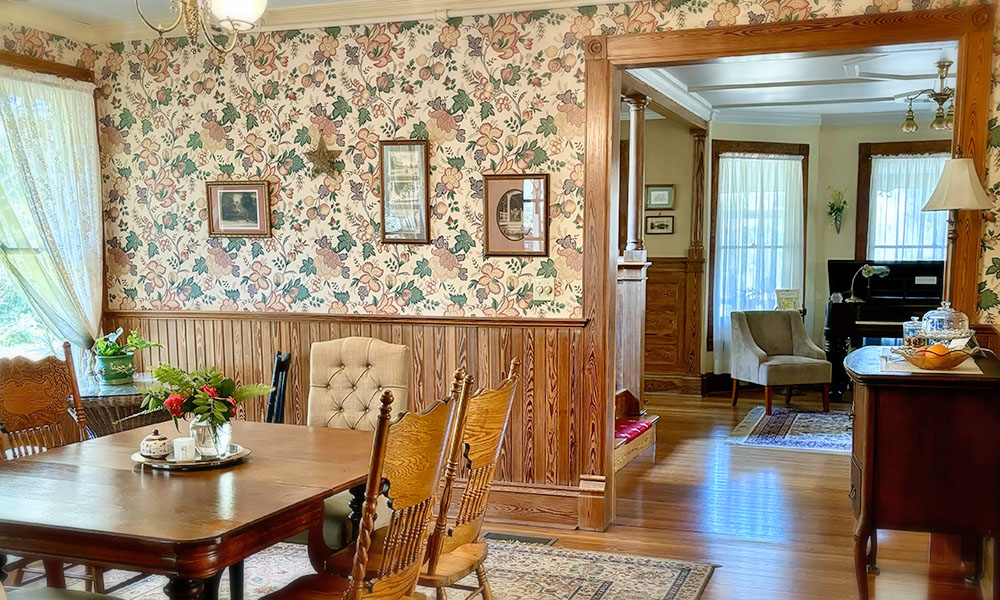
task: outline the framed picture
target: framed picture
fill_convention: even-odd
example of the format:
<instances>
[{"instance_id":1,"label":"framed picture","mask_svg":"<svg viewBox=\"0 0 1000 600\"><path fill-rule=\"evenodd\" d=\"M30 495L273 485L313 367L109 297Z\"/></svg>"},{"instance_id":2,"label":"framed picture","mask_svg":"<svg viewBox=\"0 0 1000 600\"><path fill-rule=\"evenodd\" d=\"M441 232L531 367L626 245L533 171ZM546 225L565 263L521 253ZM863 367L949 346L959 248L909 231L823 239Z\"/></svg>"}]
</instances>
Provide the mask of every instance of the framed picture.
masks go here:
<instances>
[{"instance_id":1,"label":"framed picture","mask_svg":"<svg viewBox=\"0 0 1000 600\"><path fill-rule=\"evenodd\" d=\"M405 243L410 244L430 242L429 165L429 142L425 140L380 140L380 161L382 200L382 243Z\"/></svg>"},{"instance_id":2,"label":"framed picture","mask_svg":"<svg viewBox=\"0 0 1000 600\"><path fill-rule=\"evenodd\" d=\"M666 216L645 216L645 234L674 234L674 215L668 215Z\"/></svg>"},{"instance_id":3,"label":"framed picture","mask_svg":"<svg viewBox=\"0 0 1000 600\"><path fill-rule=\"evenodd\" d=\"M270 225L270 216L269 183L265 181L228 181L224 182L206 182L206 191L210 237L267 237L271 236Z\"/></svg>"},{"instance_id":4,"label":"framed picture","mask_svg":"<svg viewBox=\"0 0 1000 600\"><path fill-rule=\"evenodd\" d=\"M655 210L674 209L675 184L669 184L667 185L647 185L645 188L645 208L648 210Z\"/></svg>"},{"instance_id":5,"label":"framed picture","mask_svg":"<svg viewBox=\"0 0 1000 600\"><path fill-rule=\"evenodd\" d=\"M775 289L776 303L776 310L792 310L797 311L801 310L801 297L800 290L796 289Z\"/></svg>"},{"instance_id":6,"label":"framed picture","mask_svg":"<svg viewBox=\"0 0 1000 600\"><path fill-rule=\"evenodd\" d=\"M484 217L486 246L485 251L486 256L548 256L548 202L549 174L518 174L513 175L484 175Z\"/></svg>"}]
</instances>

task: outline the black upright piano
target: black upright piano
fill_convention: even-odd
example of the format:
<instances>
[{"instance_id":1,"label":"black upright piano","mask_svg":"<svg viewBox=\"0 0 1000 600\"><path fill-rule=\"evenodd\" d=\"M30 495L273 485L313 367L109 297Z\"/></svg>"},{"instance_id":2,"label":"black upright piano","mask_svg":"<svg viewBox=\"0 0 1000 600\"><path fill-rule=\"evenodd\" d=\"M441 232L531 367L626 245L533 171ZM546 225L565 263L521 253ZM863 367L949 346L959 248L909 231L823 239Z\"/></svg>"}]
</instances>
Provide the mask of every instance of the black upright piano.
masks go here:
<instances>
[{"instance_id":1,"label":"black upright piano","mask_svg":"<svg viewBox=\"0 0 1000 600\"><path fill-rule=\"evenodd\" d=\"M824 333L828 358L833 364L833 377L831 395L838 400L846 388L847 377L843 367L843 360L851 349L863 346L866 339L902 338L902 323L914 316L920 317L928 311L939 306L943 292L944 261L916 261L892 262L845 260L828 260L828 279L831 298L837 292L847 299L852 279L864 264L889 267L889 274L884 277L874 276L868 279L858 275L854 285L854 295L864 302L840 302L828 301Z\"/></svg>"}]
</instances>

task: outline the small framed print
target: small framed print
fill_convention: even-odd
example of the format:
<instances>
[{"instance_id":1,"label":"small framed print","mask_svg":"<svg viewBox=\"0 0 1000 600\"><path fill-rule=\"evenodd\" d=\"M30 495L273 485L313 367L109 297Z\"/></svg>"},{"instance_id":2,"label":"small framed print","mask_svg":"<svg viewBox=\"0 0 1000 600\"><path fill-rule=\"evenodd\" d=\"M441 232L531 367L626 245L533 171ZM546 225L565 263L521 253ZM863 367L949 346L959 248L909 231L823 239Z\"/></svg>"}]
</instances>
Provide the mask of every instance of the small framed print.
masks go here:
<instances>
[{"instance_id":1,"label":"small framed print","mask_svg":"<svg viewBox=\"0 0 1000 600\"><path fill-rule=\"evenodd\" d=\"M645 188L645 208L648 210L668 210L674 208L675 184L669 184L667 185L647 185Z\"/></svg>"},{"instance_id":2,"label":"small framed print","mask_svg":"<svg viewBox=\"0 0 1000 600\"><path fill-rule=\"evenodd\" d=\"M380 140L380 159L382 202L382 243L401 243L414 244L430 242L429 165L429 142L425 140Z\"/></svg>"},{"instance_id":3,"label":"small framed print","mask_svg":"<svg viewBox=\"0 0 1000 600\"><path fill-rule=\"evenodd\" d=\"M801 310L801 294L799 289L775 289L776 303L776 310L792 310L797 311Z\"/></svg>"},{"instance_id":4,"label":"small framed print","mask_svg":"<svg viewBox=\"0 0 1000 600\"><path fill-rule=\"evenodd\" d=\"M206 191L210 237L267 237L271 236L270 225L270 206L269 183L265 181L227 181L206 183Z\"/></svg>"},{"instance_id":5,"label":"small framed print","mask_svg":"<svg viewBox=\"0 0 1000 600\"><path fill-rule=\"evenodd\" d=\"M486 256L548 256L548 204L549 178L548 174L484 175L484 213Z\"/></svg>"},{"instance_id":6,"label":"small framed print","mask_svg":"<svg viewBox=\"0 0 1000 600\"><path fill-rule=\"evenodd\" d=\"M665 216L649 216L645 217L645 234L674 234L674 216L670 215Z\"/></svg>"}]
</instances>

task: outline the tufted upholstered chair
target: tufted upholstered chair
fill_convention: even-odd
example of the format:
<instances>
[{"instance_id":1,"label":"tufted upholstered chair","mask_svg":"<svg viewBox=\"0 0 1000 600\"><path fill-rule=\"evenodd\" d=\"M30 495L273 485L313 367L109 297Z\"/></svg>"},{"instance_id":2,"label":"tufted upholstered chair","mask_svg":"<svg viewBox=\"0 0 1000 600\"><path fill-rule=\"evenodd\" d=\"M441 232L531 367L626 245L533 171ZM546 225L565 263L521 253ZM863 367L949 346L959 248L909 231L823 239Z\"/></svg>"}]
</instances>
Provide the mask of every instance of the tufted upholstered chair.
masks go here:
<instances>
[{"instance_id":1,"label":"tufted upholstered chair","mask_svg":"<svg viewBox=\"0 0 1000 600\"><path fill-rule=\"evenodd\" d=\"M829 385L832 375L832 364L826 360L825 352L809 338L798 311L748 311L731 313L732 343L731 347L730 370L733 383L733 406L737 403L740 380L765 386L766 415L772 414L773 386L788 386L810 384L823 384L823 402L824 412L829 412Z\"/></svg>"},{"instance_id":2,"label":"tufted upholstered chair","mask_svg":"<svg viewBox=\"0 0 1000 600\"><path fill-rule=\"evenodd\" d=\"M398 415L408 410L408 392L411 367L411 351L407 346L392 344L376 339L361 337L349 337L312 344L310 358L310 386L308 398L307 425L312 426L374 431L378 421L381 394L387 389L393 394L392 413ZM329 548L336 549L343 547L351 541L348 537L351 511L351 492L344 492L325 500L324 538ZM384 497L380 502L377 525L382 527L385 516L389 514ZM308 535L304 532L291 540L298 543L306 543Z\"/></svg>"},{"instance_id":3,"label":"tufted upholstered chair","mask_svg":"<svg viewBox=\"0 0 1000 600\"><path fill-rule=\"evenodd\" d=\"M409 377L411 364L410 349L403 345L392 344L376 339L360 337L348 337L330 341L314 343L311 348L307 425L373 431L377 423L381 393L386 389L394 393L393 412L398 414L407 410Z\"/></svg>"}]
</instances>

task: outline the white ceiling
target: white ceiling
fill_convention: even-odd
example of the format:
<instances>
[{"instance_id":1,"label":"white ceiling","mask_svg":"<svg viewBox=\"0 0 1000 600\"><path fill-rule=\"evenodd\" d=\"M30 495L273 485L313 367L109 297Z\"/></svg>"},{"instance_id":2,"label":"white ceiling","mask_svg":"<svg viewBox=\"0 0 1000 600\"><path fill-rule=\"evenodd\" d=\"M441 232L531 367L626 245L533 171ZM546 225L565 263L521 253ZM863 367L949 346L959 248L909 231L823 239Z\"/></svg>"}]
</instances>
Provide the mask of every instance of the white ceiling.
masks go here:
<instances>
[{"instance_id":1,"label":"white ceiling","mask_svg":"<svg viewBox=\"0 0 1000 600\"><path fill-rule=\"evenodd\" d=\"M823 122L878 121L901 121L907 105L904 95L937 85L935 62L942 60L957 61L957 43L936 43L892 46L875 52L817 56L797 55L762 55L727 59L716 62L659 68L632 70L633 74L672 98L688 104L692 110L710 113L712 119L723 122L757 123L816 124ZM913 103L918 123L931 120L937 105L925 97ZM955 86L954 65L947 85Z\"/></svg>"},{"instance_id":2,"label":"white ceiling","mask_svg":"<svg viewBox=\"0 0 1000 600\"><path fill-rule=\"evenodd\" d=\"M134 0L12 0L16 4L25 5L55 13L91 25L104 25L112 23L127 23L138 22ZM140 0L143 11L149 18L164 19L170 16L170 0ZM276 9L306 6L318 4L318 0L268 0L268 9ZM328 0L323 4L335 4L344 0Z\"/></svg>"}]
</instances>

